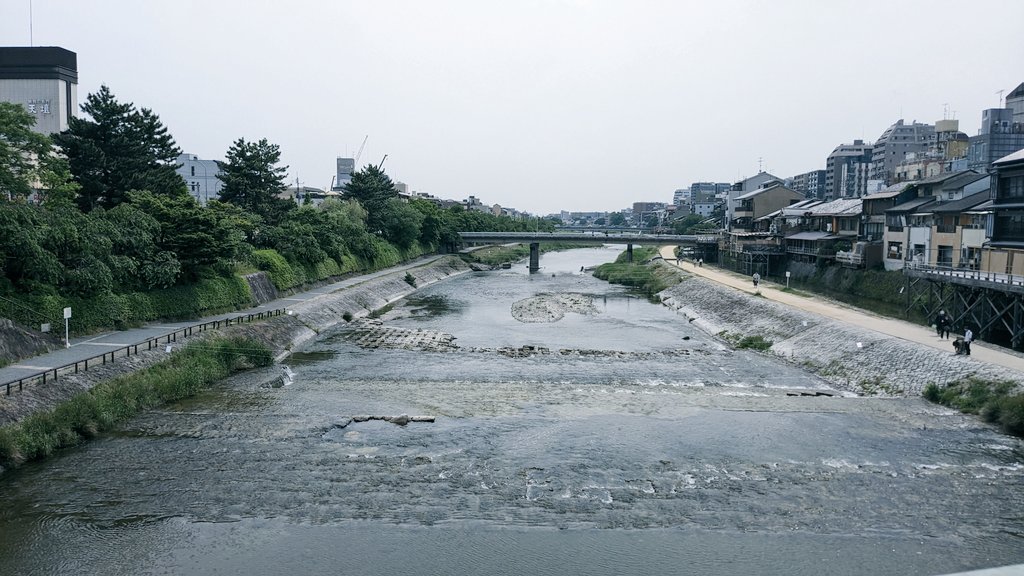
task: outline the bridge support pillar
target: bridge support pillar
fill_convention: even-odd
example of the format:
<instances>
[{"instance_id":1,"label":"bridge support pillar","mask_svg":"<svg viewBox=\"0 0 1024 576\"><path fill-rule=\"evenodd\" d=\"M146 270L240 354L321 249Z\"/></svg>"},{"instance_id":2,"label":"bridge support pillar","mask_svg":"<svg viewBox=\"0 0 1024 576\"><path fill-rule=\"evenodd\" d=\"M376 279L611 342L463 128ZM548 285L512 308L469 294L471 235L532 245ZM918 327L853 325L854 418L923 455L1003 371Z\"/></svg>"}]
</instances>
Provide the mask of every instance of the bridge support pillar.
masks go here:
<instances>
[{"instance_id":1,"label":"bridge support pillar","mask_svg":"<svg viewBox=\"0 0 1024 576\"><path fill-rule=\"evenodd\" d=\"M627 251L626 249L627 257L627 262L632 264L633 260L633 245L631 244L627 244Z\"/></svg>"},{"instance_id":2,"label":"bridge support pillar","mask_svg":"<svg viewBox=\"0 0 1024 576\"><path fill-rule=\"evenodd\" d=\"M530 253L529 272L533 273L539 271L540 268L539 263L540 252L539 251L539 242L530 243Z\"/></svg>"}]
</instances>

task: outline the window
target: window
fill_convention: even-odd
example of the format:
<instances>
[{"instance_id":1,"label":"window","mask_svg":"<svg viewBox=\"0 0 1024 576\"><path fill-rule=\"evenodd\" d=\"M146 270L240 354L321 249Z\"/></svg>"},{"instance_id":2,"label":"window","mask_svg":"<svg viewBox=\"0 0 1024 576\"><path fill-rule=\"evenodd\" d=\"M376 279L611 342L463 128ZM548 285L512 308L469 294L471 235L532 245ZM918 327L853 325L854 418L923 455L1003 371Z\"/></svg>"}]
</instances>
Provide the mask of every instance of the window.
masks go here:
<instances>
[{"instance_id":1,"label":"window","mask_svg":"<svg viewBox=\"0 0 1024 576\"><path fill-rule=\"evenodd\" d=\"M195 166L193 165L190 167L191 171L191 176L195 177Z\"/></svg>"},{"instance_id":2,"label":"window","mask_svg":"<svg viewBox=\"0 0 1024 576\"><path fill-rule=\"evenodd\" d=\"M1004 198L1024 198L1024 175L1000 179L999 184L999 197Z\"/></svg>"}]
</instances>

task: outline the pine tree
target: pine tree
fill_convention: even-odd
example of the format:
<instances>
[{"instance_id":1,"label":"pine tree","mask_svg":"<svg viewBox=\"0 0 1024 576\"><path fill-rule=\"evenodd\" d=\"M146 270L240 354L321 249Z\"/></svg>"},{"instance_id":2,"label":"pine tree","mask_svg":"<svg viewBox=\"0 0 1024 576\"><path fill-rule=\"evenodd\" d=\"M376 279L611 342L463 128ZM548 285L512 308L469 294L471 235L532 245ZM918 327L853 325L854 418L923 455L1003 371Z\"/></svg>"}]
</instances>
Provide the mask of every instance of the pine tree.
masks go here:
<instances>
[{"instance_id":1,"label":"pine tree","mask_svg":"<svg viewBox=\"0 0 1024 576\"><path fill-rule=\"evenodd\" d=\"M98 93L89 94L81 108L88 118L69 118L69 128L53 138L67 156L72 174L81 186L77 200L80 208L87 211L97 207L112 208L127 200L127 193L133 190L147 190L159 195L176 196L188 194L185 182L175 171L178 166L174 163L181 152L156 114L145 108L137 110L133 103L119 103L107 86L102 86Z\"/></svg>"},{"instance_id":2,"label":"pine tree","mask_svg":"<svg viewBox=\"0 0 1024 576\"><path fill-rule=\"evenodd\" d=\"M286 188L284 183L288 166L279 167L280 155L279 145L269 143L265 138L255 142L247 142L242 138L238 138L226 152L226 162L219 162L221 173L217 176L224 184L220 194L221 201L233 204L260 216L269 223L276 224L287 210L294 206L294 202L279 198L279 194Z\"/></svg>"}]
</instances>

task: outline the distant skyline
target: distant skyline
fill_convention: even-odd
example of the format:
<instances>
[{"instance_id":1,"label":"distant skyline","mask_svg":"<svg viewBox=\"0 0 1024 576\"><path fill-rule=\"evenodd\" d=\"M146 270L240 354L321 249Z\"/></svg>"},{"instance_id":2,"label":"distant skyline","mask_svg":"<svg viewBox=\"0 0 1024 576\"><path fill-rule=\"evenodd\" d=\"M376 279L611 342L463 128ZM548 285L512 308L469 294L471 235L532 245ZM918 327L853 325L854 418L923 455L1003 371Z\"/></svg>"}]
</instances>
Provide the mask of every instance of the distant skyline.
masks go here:
<instances>
[{"instance_id":1,"label":"distant skyline","mask_svg":"<svg viewBox=\"0 0 1024 576\"><path fill-rule=\"evenodd\" d=\"M369 136L359 164L378 163L386 153L385 172L414 190L457 200L468 196L537 214L571 211L614 211L638 201L670 202L673 191L697 181L734 182L763 170L785 177L822 168L833 147L859 139L873 142L895 120L928 122L953 116L967 135L978 133L982 110L1001 106L1000 98L1024 81L1023 3L1015 0L966 2L865 0L812 3L795 1L631 2L574 0L472 1L258 1L0 0L0 46L61 46L78 54L79 103L105 83L118 98L157 112L184 152L219 160L238 137L278 144L292 184L329 187L338 156L351 156Z\"/></svg>"}]
</instances>

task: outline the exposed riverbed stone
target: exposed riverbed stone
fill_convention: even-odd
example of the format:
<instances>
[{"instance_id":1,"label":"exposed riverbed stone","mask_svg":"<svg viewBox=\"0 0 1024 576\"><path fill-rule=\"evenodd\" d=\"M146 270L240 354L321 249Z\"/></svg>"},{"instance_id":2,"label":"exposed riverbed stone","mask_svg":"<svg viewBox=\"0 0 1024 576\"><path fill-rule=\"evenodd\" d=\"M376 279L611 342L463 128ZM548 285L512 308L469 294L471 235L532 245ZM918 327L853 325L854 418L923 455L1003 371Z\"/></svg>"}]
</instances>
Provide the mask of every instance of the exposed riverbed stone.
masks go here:
<instances>
[{"instance_id":1,"label":"exposed riverbed stone","mask_svg":"<svg viewBox=\"0 0 1024 576\"><path fill-rule=\"evenodd\" d=\"M512 315L516 320L526 323L547 323L560 321L569 312L581 314L595 314L597 310L594 305L591 297L579 294L564 293L566 294L544 294L514 302L511 308Z\"/></svg>"}]
</instances>

